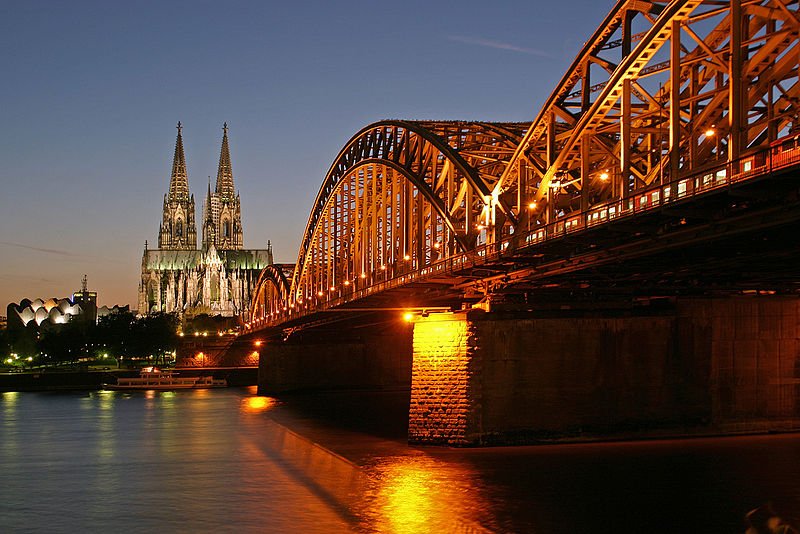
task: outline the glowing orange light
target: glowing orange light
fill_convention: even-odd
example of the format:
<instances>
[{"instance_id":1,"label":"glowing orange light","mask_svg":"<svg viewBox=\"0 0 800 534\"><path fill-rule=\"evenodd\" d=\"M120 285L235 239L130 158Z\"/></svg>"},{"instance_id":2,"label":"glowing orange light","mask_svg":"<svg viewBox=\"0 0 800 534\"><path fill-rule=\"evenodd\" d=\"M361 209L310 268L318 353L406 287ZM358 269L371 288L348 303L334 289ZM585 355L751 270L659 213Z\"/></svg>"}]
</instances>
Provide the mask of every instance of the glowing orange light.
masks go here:
<instances>
[{"instance_id":1,"label":"glowing orange light","mask_svg":"<svg viewBox=\"0 0 800 534\"><path fill-rule=\"evenodd\" d=\"M366 279L366 275L365 273L361 273L360 276L360 278L364 279L365 277Z\"/></svg>"},{"instance_id":2,"label":"glowing orange light","mask_svg":"<svg viewBox=\"0 0 800 534\"><path fill-rule=\"evenodd\" d=\"M707 137L711 137L715 135L715 130L712 128L709 129L705 131L705 136Z\"/></svg>"},{"instance_id":3,"label":"glowing orange light","mask_svg":"<svg viewBox=\"0 0 800 534\"><path fill-rule=\"evenodd\" d=\"M439 249L440 247L440 243L436 242L435 244L434 242L433 248L435 249Z\"/></svg>"},{"instance_id":4,"label":"glowing orange light","mask_svg":"<svg viewBox=\"0 0 800 534\"><path fill-rule=\"evenodd\" d=\"M412 313L408 312L409 313L405 313L403 317L406 322L410 322L412 321L414 316Z\"/></svg>"},{"instance_id":5,"label":"glowing orange light","mask_svg":"<svg viewBox=\"0 0 800 534\"><path fill-rule=\"evenodd\" d=\"M335 291L336 287L335 289L335 286L332 286L328 289L331 291Z\"/></svg>"},{"instance_id":6,"label":"glowing orange light","mask_svg":"<svg viewBox=\"0 0 800 534\"><path fill-rule=\"evenodd\" d=\"M324 293L323 291L318 291L317 295L321 297L325 294Z\"/></svg>"},{"instance_id":7,"label":"glowing orange light","mask_svg":"<svg viewBox=\"0 0 800 534\"><path fill-rule=\"evenodd\" d=\"M381 270L386 270L386 265L381 265Z\"/></svg>"},{"instance_id":8,"label":"glowing orange light","mask_svg":"<svg viewBox=\"0 0 800 534\"><path fill-rule=\"evenodd\" d=\"M607 181L609 178L609 174L606 172L602 172L599 177L601 181Z\"/></svg>"},{"instance_id":9,"label":"glowing orange light","mask_svg":"<svg viewBox=\"0 0 800 534\"><path fill-rule=\"evenodd\" d=\"M404 257L404 261L405 260L407 261L411 259L409 255L405 255Z\"/></svg>"},{"instance_id":10,"label":"glowing orange light","mask_svg":"<svg viewBox=\"0 0 800 534\"><path fill-rule=\"evenodd\" d=\"M349 286L350 285L350 281L348 280L347 279L344 283L345 286Z\"/></svg>"},{"instance_id":11,"label":"glowing orange light","mask_svg":"<svg viewBox=\"0 0 800 534\"><path fill-rule=\"evenodd\" d=\"M274 399L267 397L261 397L256 396L252 397L248 397L241 400L241 410L246 413L257 413L265 411L271 408L275 403Z\"/></svg>"},{"instance_id":12,"label":"glowing orange light","mask_svg":"<svg viewBox=\"0 0 800 534\"><path fill-rule=\"evenodd\" d=\"M528 208L532 210L537 208L537 202L535 201L533 201L528 204Z\"/></svg>"},{"instance_id":13,"label":"glowing orange light","mask_svg":"<svg viewBox=\"0 0 800 534\"><path fill-rule=\"evenodd\" d=\"M261 346L263 342L260 340L256 340L254 343L255 346L259 347Z\"/></svg>"}]
</instances>

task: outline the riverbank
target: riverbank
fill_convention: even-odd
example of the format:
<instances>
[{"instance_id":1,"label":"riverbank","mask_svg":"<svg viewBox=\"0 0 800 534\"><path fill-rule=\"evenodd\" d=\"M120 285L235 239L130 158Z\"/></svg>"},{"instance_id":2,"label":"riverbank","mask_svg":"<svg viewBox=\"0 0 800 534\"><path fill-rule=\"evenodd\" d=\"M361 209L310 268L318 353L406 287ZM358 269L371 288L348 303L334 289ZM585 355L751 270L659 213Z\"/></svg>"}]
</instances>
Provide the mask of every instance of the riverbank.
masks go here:
<instances>
[{"instance_id":1,"label":"riverbank","mask_svg":"<svg viewBox=\"0 0 800 534\"><path fill-rule=\"evenodd\" d=\"M33 372L0 374L0 392L65 391L93 391L103 389L104 384L115 384L118 377L133 377L139 374L139 370L114 369L98 371L74 371L46 370ZM176 372L184 376L198 376L211 373L216 378L222 378L226 379L230 387L238 387L255 385L257 381L257 368L201 369L177 369Z\"/></svg>"}]
</instances>

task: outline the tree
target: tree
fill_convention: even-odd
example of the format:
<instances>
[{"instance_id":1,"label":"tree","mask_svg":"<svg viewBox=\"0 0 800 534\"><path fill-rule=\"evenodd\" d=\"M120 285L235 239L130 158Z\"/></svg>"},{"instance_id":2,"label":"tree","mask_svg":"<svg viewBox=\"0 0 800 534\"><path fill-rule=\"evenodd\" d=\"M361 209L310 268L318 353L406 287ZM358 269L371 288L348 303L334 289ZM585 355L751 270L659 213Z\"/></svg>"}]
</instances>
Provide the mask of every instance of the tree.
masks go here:
<instances>
[{"instance_id":1,"label":"tree","mask_svg":"<svg viewBox=\"0 0 800 534\"><path fill-rule=\"evenodd\" d=\"M148 357L152 355L157 363L165 354L173 352L177 348L179 339L177 333L179 321L175 314L159 313L140 318L134 323L132 340L135 345L135 350L139 355Z\"/></svg>"},{"instance_id":2,"label":"tree","mask_svg":"<svg viewBox=\"0 0 800 534\"><path fill-rule=\"evenodd\" d=\"M135 344L133 340L133 335L134 325L136 321L134 314L128 311L122 311L117 313L113 313L100 318L96 330L95 341L96 345L115 357L129 357L133 355L132 350Z\"/></svg>"}]
</instances>

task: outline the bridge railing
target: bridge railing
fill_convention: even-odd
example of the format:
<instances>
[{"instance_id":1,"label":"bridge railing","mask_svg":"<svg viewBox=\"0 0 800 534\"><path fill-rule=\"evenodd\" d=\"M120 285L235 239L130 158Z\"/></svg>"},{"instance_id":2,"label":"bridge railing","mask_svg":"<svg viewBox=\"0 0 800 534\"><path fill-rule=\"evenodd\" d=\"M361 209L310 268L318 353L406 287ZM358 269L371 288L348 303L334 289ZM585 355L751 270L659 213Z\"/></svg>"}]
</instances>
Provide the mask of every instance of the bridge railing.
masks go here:
<instances>
[{"instance_id":1,"label":"bridge railing","mask_svg":"<svg viewBox=\"0 0 800 534\"><path fill-rule=\"evenodd\" d=\"M332 298L327 296L295 304L283 311L255 320L247 326L248 330L277 325L309 314L336 308L372 295L413 283L433 279L438 275L458 272L493 262L512 250L516 251L585 231L598 226L652 211L744 182L768 176L777 171L800 165L800 136L794 136L767 149L752 153L737 160L709 167L674 180L632 193L629 197L594 205L586 211L568 214L547 225L540 225L509 236L498 242L481 245L473 250L436 261L420 270L391 275L385 280L377 282L366 281L363 287L353 284L350 291Z\"/></svg>"}]
</instances>

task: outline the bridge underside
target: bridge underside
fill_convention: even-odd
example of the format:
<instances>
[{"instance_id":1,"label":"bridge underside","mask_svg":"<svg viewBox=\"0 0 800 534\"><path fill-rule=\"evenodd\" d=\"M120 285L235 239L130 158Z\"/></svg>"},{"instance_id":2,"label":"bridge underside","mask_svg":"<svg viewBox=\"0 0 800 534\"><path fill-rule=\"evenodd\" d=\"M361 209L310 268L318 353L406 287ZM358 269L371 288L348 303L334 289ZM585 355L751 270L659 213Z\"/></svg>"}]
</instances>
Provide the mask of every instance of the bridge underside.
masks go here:
<instances>
[{"instance_id":1,"label":"bridge underside","mask_svg":"<svg viewBox=\"0 0 800 534\"><path fill-rule=\"evenodd\" d=\"M439 278L432 276L362 298L354 303L245 336L240 343L267 342L261 357L261 388L266 393L319 388L411 388L410 440L435 444L524 443L553 439L576 439L794 429L800 415L800 307L796 269L800 262L800 177L788 175L737 188L722 189L691 205L674 204L659 211L504 253L493 261L467 266ZM415 315L410 325L401 318L407 309Z\"/></svg>"}]
</instances>

